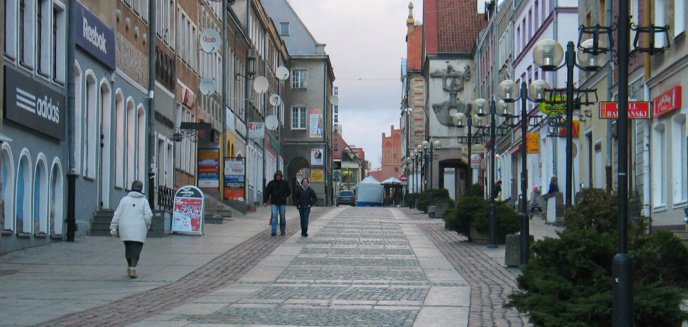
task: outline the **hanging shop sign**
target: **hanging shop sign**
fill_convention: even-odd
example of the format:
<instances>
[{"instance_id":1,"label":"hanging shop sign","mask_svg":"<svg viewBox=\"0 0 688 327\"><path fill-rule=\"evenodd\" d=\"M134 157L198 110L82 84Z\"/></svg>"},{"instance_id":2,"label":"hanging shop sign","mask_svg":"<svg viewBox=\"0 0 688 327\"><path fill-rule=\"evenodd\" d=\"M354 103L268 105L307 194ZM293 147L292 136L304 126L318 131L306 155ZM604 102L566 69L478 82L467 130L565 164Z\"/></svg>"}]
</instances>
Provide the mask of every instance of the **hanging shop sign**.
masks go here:
<instances>
[{"instance_id":1,"label":"hanging shop sign","mask_svg":"<svg viewBox=\"0 0 688 327\"><path fill-rule=\"evenodd\" d=\"M231 199L243 200L244 196L245 182L245 163L243 158L225 158L224 175L224 198Z\"/></svg>"},{"instance_id":2,"label":"hanging shop sign","mask_svg":"<svg viewBox=\"0 0 688 327\"><path fill-rule=\"evenodd\" d=\"M112 29L77 1L71 2L75 6L76 20L76 44L111 69L114 70L116 66L115 51L115 35Z\"/></svg>"},{"instance_id":3,"label":"hanging shop sign","mask_svg":"<svg viewBox=\"0 0 688 327\"><path fill-rule=\"evenodd\" d=\"M667 90L653 99L653 118L656 118L681 108L682 102L682 89L680 85Z\"/></svg>"},{"instance_id":4,"label":"hanging shop sign","mask_svg":"<svg viewBox=\"0 0 688 327\"><path fill-rule=\"evenodd\" d=\"M215 189L219 188L219 172L220 168L219 163L219 149L213 148L207 149L198 149L198 187L206 189L209 188Z\"/></svg>"},{"instance_id":5,"label":"hanging shop sign","mask_svg":"<svg viewBox=\"0 0 688 327\"><path fill-rule=\"evenodd\" d=\"M249 122L248 124L248 128L249 138L258 139L263 139L265 136L265 126L264 122Z\"/></svg>"},{"instance_id":6,"label":"hanging shop sign","mask_svg":"<svg viewBox=\"0 0 688 327\"><path fill-rule=\"evenodd\" d=\"M180 188L175 194L171 232L176 233L194 235L202 235L204 230L203 226L204 194L200 189L192 185L188 185Z\"/></svg>"},{"instance_id":7,"label":"hanging shop sign","mask_svg":"<svg viewBox=\"0 0 688 327\"><path fill-rule=\"evenodd\" d=\"M650 106L650 102L636 101L629 101L628 104L628 115L627 115L629 119L649 119L651 114ZM602 101L599 106L599 119L618 119L618 114L619 106L618 102Z\"/></svg>"},{"instance_id":8,"label":"hanging shop sign","mask_svg":"<svg viewBox=\"0 0 688 327\"><path fill-rule=\"evenodd\" d=\"M66 111L65 98L62 94L36 81L10 66L5 66L5 79L4 118L12 121L44 134L60 140L64 139L65 131L65 117L64 115Z\"/></svg>"}]
</instances>

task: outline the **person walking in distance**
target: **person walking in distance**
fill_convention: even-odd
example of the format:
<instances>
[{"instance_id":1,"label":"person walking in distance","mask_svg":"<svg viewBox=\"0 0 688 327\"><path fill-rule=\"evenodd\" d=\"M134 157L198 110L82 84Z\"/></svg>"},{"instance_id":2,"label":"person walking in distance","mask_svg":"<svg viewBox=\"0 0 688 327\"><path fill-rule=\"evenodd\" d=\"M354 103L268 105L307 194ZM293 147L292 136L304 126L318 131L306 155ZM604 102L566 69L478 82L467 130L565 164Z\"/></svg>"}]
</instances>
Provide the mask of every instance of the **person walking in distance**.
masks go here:
<instances>
[{"instance_id":1,"label":"person walking in distance","mask_svg":"<svg viewBox=\"0 0 688 327\"><path fill-rule=\"evenodd\" d=\"M141 251L146 238L147 232L151 226L152 212L146 196L142 193L143 185L141 181L135 180L131 186L131 190L120 202L114 214L110 227L110 232L112 236L118 237L124 242L125 248L125 255L128 265L127 273L130 278L137 278L136 268L139 260Z\"/></svg>"},{"instance_id":2,"label":"person walking in distance","mask_svg":"<svg viewBox=\"0 0 688 327\"><path fill-rule=\"evenodd\" d=\"M301 233L302 237L308 237L308 225L311 208L317 201L317 197L315 191L310 187L310 183L308 178L303 178L301 182L301 187L297 188L297 189L294 195L294 202L296 206L299 211L301 228Z\"/></svg>"},{"instance_id":3,"label":"person walking in distance","mask_svg":"<svg viewBox=\"0 0 688 327\"><path fill-rule=\"evenodd\" d=\"M498 198L500 197L502 190L502 181L500 180L496 182L495 187L493 191L492 196L494 199L498 201L502 199Z\"/></svg>"},{"instance_id":4,"label":"person walking in distance","mask_svg":"<svg viewBox=\"0 0 688 327\"><path fill-rule=\"evenodd\" d=\"M276 235L278 215L279 215L279 223L281 235L285 235L286 227L286 221L285 214L287 198L290 196L291 192L287 181L283 180L283 175L281 170L277 170L274 175L273 180L267 184L263 197L263 203L266 207L269 201L271 205L272 218L271 231L271 235L274 236Z\"/></svg>"},{"instance_id":5,"label":"person walking in distance","mask_svg":"<svg viewBox=\"0 0 688 327\"><path fill-rule=\"evenodd\" d=\"M559 191L558 182L558 180L556 176L552 176L550 182L547 194L545 194L544 198L548 199L555 196Z\"/></svg>"}]
</instances>

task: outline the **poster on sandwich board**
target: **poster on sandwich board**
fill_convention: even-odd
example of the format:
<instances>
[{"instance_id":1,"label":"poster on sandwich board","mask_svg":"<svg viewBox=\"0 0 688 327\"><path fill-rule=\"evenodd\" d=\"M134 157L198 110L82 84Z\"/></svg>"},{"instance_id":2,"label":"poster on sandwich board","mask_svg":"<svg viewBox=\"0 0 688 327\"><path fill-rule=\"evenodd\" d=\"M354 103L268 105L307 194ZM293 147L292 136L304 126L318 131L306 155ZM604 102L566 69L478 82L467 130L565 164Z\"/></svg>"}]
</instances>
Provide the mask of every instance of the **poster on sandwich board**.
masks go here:
<instances>
[{"instance_id":1,"label":"poster on sandwich board","mask_svg":"<svg viewBox=\"0 0 688 327\"><path fill-rule=\"evenodd\" d=\"M188 185L182 187L175 193L171 232L174 233L192 235L203 235L204 229L203 215L204 207L204 194L200 189L192 185Z\"/></svg>"}]
</instances>

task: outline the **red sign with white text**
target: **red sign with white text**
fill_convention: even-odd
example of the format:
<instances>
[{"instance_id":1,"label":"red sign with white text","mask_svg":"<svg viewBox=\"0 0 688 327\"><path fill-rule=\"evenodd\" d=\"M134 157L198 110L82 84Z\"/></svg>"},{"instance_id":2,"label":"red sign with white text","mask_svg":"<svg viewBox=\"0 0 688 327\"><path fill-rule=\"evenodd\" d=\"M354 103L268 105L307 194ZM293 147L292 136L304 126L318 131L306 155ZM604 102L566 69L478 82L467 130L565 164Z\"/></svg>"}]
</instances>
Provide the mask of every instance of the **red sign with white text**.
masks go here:
<instances>
[{"instance_id":1,"label":"red sign with white text","mask_svg":"<svg viewBox=\"0 0 688 327\"><path fill-rule=\"evenodd\" d=\"M667 90L653 99L653 117L656 118L663 115L668 113L674 110L680 109L682 104L682 89L680 85Z\"/></svg>"},{"instance_id":2,"label":"red sign with white text","mask_svg":"<svg viewBox=\"0 0 688 327\"><path fill-rule=\"evenodd\" d=\"M628 101L628 113L627 115L629 119L649 119L651 111L649 102L635 101ZM604 101L600 102L599 119L618 119L618 114L619 106L618 102L611 102Z\"/></svg>"}]
</instances>

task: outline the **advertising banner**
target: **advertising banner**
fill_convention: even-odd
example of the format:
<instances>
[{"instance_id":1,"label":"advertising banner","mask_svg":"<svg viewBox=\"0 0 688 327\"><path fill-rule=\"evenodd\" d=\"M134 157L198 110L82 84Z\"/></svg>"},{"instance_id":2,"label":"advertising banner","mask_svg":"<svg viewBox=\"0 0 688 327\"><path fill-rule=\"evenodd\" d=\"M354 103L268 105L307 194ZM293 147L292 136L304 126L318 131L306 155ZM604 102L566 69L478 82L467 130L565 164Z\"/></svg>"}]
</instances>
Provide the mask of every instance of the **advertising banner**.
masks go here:
<instances>
[{"instance_id":1,"label":"advertising banner","mask_svg":"<svg viewBox=\"0 0 688 327\"><path fill-rule=\"evenodd\" d=\"M5 66L5 79L4 118L13 121L36 131L60 140L64 139L65 133L66 111L64 95L36 81L10 66Z\"/></svg>"},{"instance_id":2,"label":"advertising banner","mask_svg":"<svg viewBox=\"0 0 688 327\"><path fill-rule=\"evenodd\" d=\"M309 122L308 120L309 128L309 138L323 138L323 116L322 109L316 108L312 108L314 109L309 109Z\"/></svg>"},{"instance_id":3,"label":"advertising banner","mask_svg":"<svg viewBox=\"0 0 688 327\"><path fill-rule=\"evenodd\" d=\"M192 185L188 185L181 188L175 193L171 232L192 235L202 235L204 230L203 222L204 200L204 193L198 188Z\"/></svg>"},{"instance_id":4,"label":"advertising banner","mask_svg":"<svg viewBox=\"0 0 688 327\"><path fill-rule=\"evenodd\" d=\"M319 148L314 148L316 149L311 149L311 166L322 166L323 164L323 150Z\"/></svg>"},{"instance_id":5,"label":"advertising banner","mask_svg":"<svg viewBox=\"0 0 688 327\"><path fill-rule=\"evenodd\" d=\"M111 69L114 70L116 66L115 49L115 33L108 25L103 22L95 15L77 1L73 1L72 3L76 12L76 21L75 25L76 29L75 42L83 49Z\"/></svg>"},{"instance_id":6,"label":"advertising banner","mask_svg":"<svg viewBox=\"0 0 688 327\"><path fill-rule=\"evenodd\" d=\"M225 158L224 175L224 198L242 200L244 199L245 179L245 164L243 158Z\"/></svg>"},{"instance_id":7,"label":"advertising banner","mask_svg":"<svg viewBox=\"0 0 688 327\"><path fill-rule=\"evenodd\" d=\"M649 102L633 101L629 101L627 109L627 117L630 119L649 119L650 117L651 111ZM619 106L618 102L602 101L599 105L599 119L618 119L618 114Z\"/></svg>"},{"instance_id":8,"label":"advertising banner","mask_svg":"<svg viewBox=\"0 0 688 327\"><path fill-rule=\"evenodd\" d=\"M220 168L219 161L219 149L212 148L210 149L198 149L198 187L203 188L213 188L215 189L219 188L219 172Z\"/></svg>"},{"instance_id":9,"label":"advertising banner","mask_svg":"<svg viewBox=\"0 0 688 327\"><path fill-rule=\"evenodd\" d=\"M526 147L527 154L536 154L540 152L540 144L539 133L535 132L528 132L526 135L526 143L527 149Z\"/></svg>"},{"instance_id":10,"label":"advertising banner","mask_svg":"<svg viewBox=\"0 0 688 327\"><path fill-rule=\"evenodd\" d=\"M324 182L324 171L321 169L312 169L311 172L311 182Z\"/></svg>"},{"instance_id":11,"label":"advertising banner","mask_svg":"<svg viewBox=\"0 0 688 327\"><path fill-rule=\"evenodd\" d=\"M265 127L264 122L249 122L248 124L249 138L259 139L263 139L265 136Z\"/></svg>"}]
</instances>

